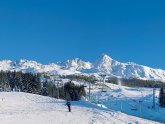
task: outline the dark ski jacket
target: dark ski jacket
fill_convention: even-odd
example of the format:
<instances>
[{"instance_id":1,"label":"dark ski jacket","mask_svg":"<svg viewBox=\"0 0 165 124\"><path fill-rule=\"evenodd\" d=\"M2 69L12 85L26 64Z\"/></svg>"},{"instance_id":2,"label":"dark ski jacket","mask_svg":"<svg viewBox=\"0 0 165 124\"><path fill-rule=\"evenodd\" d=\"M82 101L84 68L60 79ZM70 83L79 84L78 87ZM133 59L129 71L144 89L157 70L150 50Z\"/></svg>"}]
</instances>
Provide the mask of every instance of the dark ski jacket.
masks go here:
<instances>
[{"instance_id":1,"label":"dark ski jacket","mask_svg":"<svg viewBox=\"0 0 165 124\"><path fill-rule=\"evenodd\" d=\"M67 106L71 106L71 102L70 104L69 100L66 104Z\"/></svg>"}]
</instances>

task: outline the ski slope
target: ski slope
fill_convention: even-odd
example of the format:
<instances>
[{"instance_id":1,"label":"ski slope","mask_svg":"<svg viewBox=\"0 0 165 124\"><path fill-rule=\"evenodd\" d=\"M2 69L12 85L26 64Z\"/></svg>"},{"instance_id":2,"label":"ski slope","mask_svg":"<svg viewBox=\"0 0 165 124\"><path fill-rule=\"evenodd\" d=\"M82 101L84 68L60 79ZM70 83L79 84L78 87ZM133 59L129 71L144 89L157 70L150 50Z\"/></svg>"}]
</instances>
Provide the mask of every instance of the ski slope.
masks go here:
<instances>
[{"instance_id":1,"label":"ski slope","mask_svg":"<svg viewBox=\"0 0 165 124\"><path fill-rule=\"evenodd\" d=\"M131 88L117 85L109 83L106 83L107 87L110 87L105 90L108 92L101 92L101 90L97 88L93 88L91 95L92 99L91 97L92 102L96 103L97 104L101 104L108 108L113 110L120 111L129 115L132 115L138 117L156 121L158 122L165 123L165 119L163 115L165 114L165 109L160 107L158 98L159 96L159 89L156 89L155 100L155 109L152 108L153 104L153 89L151 88Z\"/></svg>"},{"instance_id":2,"label":"ski slope","mask_svg":"<svg viewBox=\"0 0 165 124\"><path fill-rule=\"evenodd\" d=\"M120 124L157 124L159 123L147 120L132 116L127 115L118 111L111 110L102 108L84 101L74 102L72 102L72 111L73 112L69 113L66 106L65 105L65 101L37 95L24 93L12 92L1 92L0 95L0 123L3 124L81 124Z\"/></svg>"}]
</instances>

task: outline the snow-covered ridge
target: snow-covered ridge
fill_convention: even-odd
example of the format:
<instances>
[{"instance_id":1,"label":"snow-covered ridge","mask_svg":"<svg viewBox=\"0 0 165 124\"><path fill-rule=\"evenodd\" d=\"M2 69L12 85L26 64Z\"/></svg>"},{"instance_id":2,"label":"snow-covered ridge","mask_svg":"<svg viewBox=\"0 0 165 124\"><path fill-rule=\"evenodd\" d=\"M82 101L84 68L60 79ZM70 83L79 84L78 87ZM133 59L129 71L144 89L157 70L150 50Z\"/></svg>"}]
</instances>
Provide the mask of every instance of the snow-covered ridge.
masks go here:
<instances>
[{"instance_id":1,"label":"snow-covered ridge","mask_svg":"<svg viewBox=\"0 0 165 124\"><path fill-rule=\"evenodd\" d=\"M119 62L104 54L105 55L100 56L99 59L94 62L87 62L77 58L70 60L65 61L67 62L63 62L53 63L45 65L39 63L35 61L25 60L14 61L8 60L1 60L0 63L0 70L6 71L10 70L11 71L19 71L37 73L42 73L55 74L66 75L82 73L89 74L94 74L96 75L100 73L105 73L110 76L115 76L123 78L134 78L152 80L158 80L165 81L165 70L158 69L154 69L146 66L140 65L137 64L132 62L124 63Z\"/></svg>"}]
</instances>

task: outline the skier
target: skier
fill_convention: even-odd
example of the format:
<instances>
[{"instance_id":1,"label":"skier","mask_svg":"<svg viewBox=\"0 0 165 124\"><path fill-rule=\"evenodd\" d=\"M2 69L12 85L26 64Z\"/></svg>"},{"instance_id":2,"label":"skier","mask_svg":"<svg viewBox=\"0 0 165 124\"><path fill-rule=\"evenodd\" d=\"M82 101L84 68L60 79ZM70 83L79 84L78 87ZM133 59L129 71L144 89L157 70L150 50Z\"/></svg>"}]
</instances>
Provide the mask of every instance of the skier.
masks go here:
<instances>
[{"instance_id":1,"label":"skier","mask_svg":"<svg viewBox=\"0 0 165 124\"><path fill-rule=\"evenodd\" d=\"M70 100L69 102L68 99L66 104L68 107L69 112L71 112L71 105Z\"/></svg>"}]
</instances>

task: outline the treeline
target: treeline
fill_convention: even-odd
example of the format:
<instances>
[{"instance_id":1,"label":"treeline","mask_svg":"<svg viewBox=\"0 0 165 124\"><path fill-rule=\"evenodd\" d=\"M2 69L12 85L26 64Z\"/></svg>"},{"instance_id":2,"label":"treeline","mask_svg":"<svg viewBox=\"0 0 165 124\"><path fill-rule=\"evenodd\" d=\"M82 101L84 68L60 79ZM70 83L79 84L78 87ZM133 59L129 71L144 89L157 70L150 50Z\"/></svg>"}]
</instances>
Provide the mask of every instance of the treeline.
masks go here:
<instances>
[{"instance_id":1,"label":"treeline","mask_svg":"<svg viewBox=\"0 0 165 124\"><path fill-rule=\"evenodd\" d=\"M83 95L85 98L86 94L85 89L83 85L80 86L76 85L70 81L69 82L64 84L64 86L59 86L52 83L44 83L44 85L42 89L42 95L46 96L50 96L51 97L63 99L67 100L76 101L80 100Z\"/></svg>"},{"instance_id":2,"label":"treeline","mask_svg":"<svg viewBox=\"0 0 165 124\"><path fill-rule=\"evenodd\" d=\"M41 86L40 77L41 76L37 74L27 73L18 72L14 71L15 72L7 71L8 72L1 71L0 74L0 89L4 91L16 91L25 92L29 93L40 94Z\"/></svg>"},{"instance_id":3,"label":"treeline","mask_svg":"<svg viewBox=\"0 0 165 124\"><path fill-rule=\"evenodd\" d=\"M129 79L120 79L122 83L123 86L134 87L146 87L151 88L152 87L159 88L165 86L165 83L160 81L146 80L131 78ZM106 82L117 84L118 83L118 79L116 78L108 78L108 81Z\"/></svg>"},{"instance_id":4,"label":"treeline","mask_svg":"<svg viewBox=\"0 0 165 124\"><path fill-rule=\"evenodd\" d=\"M160 106L165 108L165 87L161 87L160 90L159 96L159 100Z\"/></svg>"},{"instance_id":5,"label":"treeline","mask_svg":"<svg viewBox=\"0 0 165 124\"><path fill-rule=\"evenodd\" d=\"M67 100L75 101L80 100L83 95L85 98L86 94L83 84L82 86L80 86L76 85L70 81L69 82L64 84L64 86L58 87L51 83L47 84L48 90L48 95L51 97L59 98Z\"/></svg>"},{"instance_id":6,"label":"treeline","mask_svg":"<svg viewBox=\"0 0 165 124\"><path fill-rule=\"evenodd\" d=\"M159 81L149 80L145 80L133 78L126 79L122 78L124 79L120 79L122 83L122 85L130 87L147 87L149 88L154 87L159 88L163 86L165 86L165 82ZM81 80L88 82L94 83L98 81L98 79L94 76L78 75L68 75L66 76L62 76L62 78L66 78L72 80L83 81ZM110 77L112 78L107 78L109 79L105 81L108 83L110 83L117 84L119 79L115 77Z\"/></svg>"},{"instance_id":7,"label":"treeline","mask_svg":"<svg viewBox=\"0 0 165 124\"><path fill-rule=\"evenodd\" d=\"M88 82L94 83L98 81L98 79L94 76L81 75L77 74L78 75L69 75L61 76L61 78L64 78L72 80L83 81L81 80Z\"/></svg>"},{"instance_id":8,"label":"treeline","mask_svg":"<svg viewBox=\"0 0 165 124\"><path fill-rule=\"evenodd\" d=\"M43 82L42 80L42 83L40 79L41 75L39 74L26 73L18 72L14 71L14 72L9 71L5 72L4 71L0 71L0 90L2 91L6 91L10 92L11 91L24 92L36 94L53 97L56 98L72 100L72 101L76 100L80 100L82 96L85 96L85 90L83 86L78 86L71 82L66 83L64 86L59 85L61 84L56 85L55 83L49 81L49 83L47 80Z\"/></svg>"}]
</instances>

